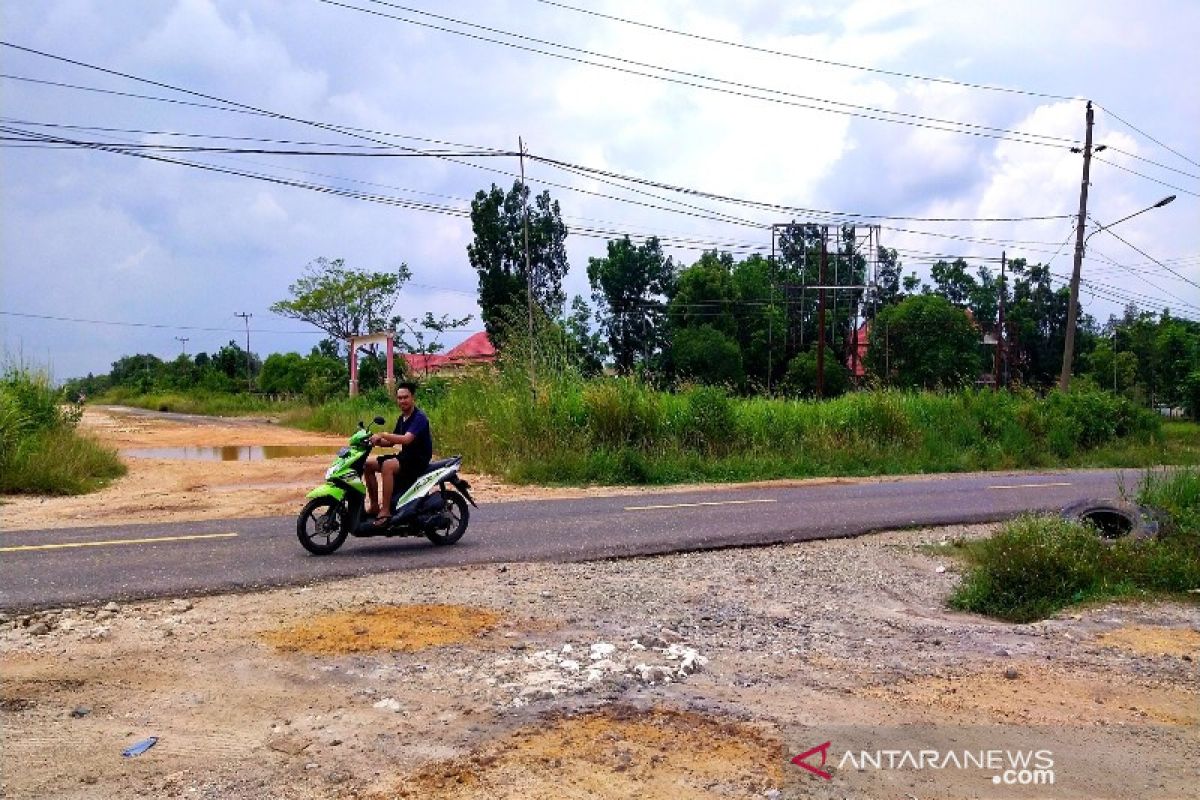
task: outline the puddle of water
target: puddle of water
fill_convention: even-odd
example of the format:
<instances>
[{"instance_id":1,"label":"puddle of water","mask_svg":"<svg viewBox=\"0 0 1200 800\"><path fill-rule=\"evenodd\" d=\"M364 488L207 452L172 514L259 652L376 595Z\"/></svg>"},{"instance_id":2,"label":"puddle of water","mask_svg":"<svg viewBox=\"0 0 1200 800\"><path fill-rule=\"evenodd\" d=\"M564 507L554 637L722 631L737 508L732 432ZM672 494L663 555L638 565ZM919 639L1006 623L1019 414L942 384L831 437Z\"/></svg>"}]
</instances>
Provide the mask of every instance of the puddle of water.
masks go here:
<instances>
[{"instance_id":1,"label":"puddle of water","mask_svg":"<svg viewBox=\"0 0 1200 800\"><path fill-rule=\"evenodd\" d=\"M268 445L264 446L221 446L217 447L199 446L142 448L123 449L121 454L132 458L147 458L185 460L226 461L256 461L261 460L335 454L339 448L335 446L319 445Z\"/></svg>"}]
</instances>

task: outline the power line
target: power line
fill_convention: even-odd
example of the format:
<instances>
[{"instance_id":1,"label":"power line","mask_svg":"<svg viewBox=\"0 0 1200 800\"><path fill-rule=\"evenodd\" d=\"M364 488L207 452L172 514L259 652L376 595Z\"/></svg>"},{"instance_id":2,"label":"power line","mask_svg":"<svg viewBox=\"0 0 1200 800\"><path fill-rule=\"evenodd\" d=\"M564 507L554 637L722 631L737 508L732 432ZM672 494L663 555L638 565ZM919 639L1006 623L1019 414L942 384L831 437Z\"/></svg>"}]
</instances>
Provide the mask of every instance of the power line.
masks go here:
<instances>
[{"instance_id":1,"label":"power line","mask_svg":"<svg viewBox=\"0 0 1200 800\"><path fill-rule=\"evenodd\" d=\"M1137 127L1123 118L1107 107L1099 103L1094 104L1103 110L1119 122L1147 139L1172 153L1191 164L1200 167L1200 163L1168 145Z\"/></svg>"},{"instance_id":2,"label":"power line","mask_svg":"<svg viewBox=\"0 0 1200 800\"><path fill-rule=\"evenodd\" d=\"M186 331L242 333L244 329L240 328L207 327L143 322L130 322L79 318L0 310L0 315L43 320L101 325L160 329ZM313 335L323 332L315 331L281 330L252 328L250 332L261 333L296 335Z\"/></svg>"},{"instance_id":3,"label":"power line","mask_svg":"<svg viewBox=\"0 0 1200 800\"><path fill-rule=\"evenodd\" d=\"M710 91L807 109L948 132L1050 147L1059 147L1076 142L1066 138L892 111L736 82L651 64L561 44L464 21L379 0L366 1L403 11L505 36L613 61L618 64L608 64L484 36L331 0L317 0L326 4L490 43L595 67ZM740 88L731 89L670 77L671 74ZM622 63L666 73L662 76L616 65ZM739 89L778 95L773 97L750 93ZM827 106L844 106L852 111Z\"/></svg>"},{"instance_id":4,"label":"power line","mask_svg":"<svg viewBox=\"0 0 1200 800\"><path fill-rule=\"evenodd\" d=\"M1078 98L1039 92L925 76L864 66L764 48L677 30L594 11L548 0L537 0L545 4L576 12L674 35L740 49L830 66L892 76L990 91L1018 94L1053 99L1072 101Z\"/></svg>"},{"instance_id":5,"label":"power line","mask_svg":"<svg viewBox=\"0 0 1200 800\"><path fill-rule=\"evenodd\" d=\"M863 220L887 220L931 222L1007 222L1040 221L1071 218L1069 214L1013 217L926 217L868 214L840 211L831 211L744 199L665 183L535 155L530 155L531 160L557 167L571 169L689 195L767 210L801 214L818 215Z\"/></svg>"},{"instance_id":6,"label":"power line","mask_svg":"<svg viewBox=\"0 0 1200 800\"><path fill-rule=\"evenodd\" d=\"M1110 165L1119 169L1176 191L1196 197L1200 197L1200 193L1195 192L1166 182L1116 163L1112 161L1093 155L1093 160Z\"/></svg>"}]
</instances>

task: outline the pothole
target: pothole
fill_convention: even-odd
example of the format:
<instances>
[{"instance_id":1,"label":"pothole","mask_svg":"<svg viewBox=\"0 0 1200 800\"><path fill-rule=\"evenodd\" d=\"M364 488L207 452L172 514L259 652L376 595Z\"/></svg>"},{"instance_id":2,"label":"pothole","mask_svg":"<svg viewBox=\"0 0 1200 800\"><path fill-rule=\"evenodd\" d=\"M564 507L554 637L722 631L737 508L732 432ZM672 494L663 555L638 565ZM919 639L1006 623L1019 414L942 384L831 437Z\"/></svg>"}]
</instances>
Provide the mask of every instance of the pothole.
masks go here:
<instances>
[{"instance_id":1,"label":"pothole","mask_svg":"<svg viewBox=\"0 0 1200 800\"><path fill-rule=\"evenodd\" d=\"M376 651L414 651L469 641L495 628L501 620L500 613L488 609L458 605L424 604L366 606L353 610L319 615L295 625L264 633L264 639L281 651L299 651L327 655L338 655Z\"/></svg>"},{"instance_id":2,"label":"pothole","mask_svg":"<svg viewBox=\"0 0 1200 800\"><path fill-rule=\"evenodd\" d=\"M1180 657L1185 656L1200 657L1200 633L1194 630L1154 626L1124 626L1097 636L1097 642L1102 645L1115 647L1139 654L1152 656L1163 655Z\"/></svg>"},{"instance_id":3,"label":"pothole","mask_svg":"<svg viewBox=\"0 0 1200 800\"><path fill-rule=\"evenodd\" d=\"M382 797L499 798L542 800L565 797L674 799L679 798L760 798L783 783L786 758L783 743L749 725L699 713L658 708L647 710L619 706L572 716L550 718L540 727L523 728L467 757L432 763L405 777Z\"/></svg>"}]
</instances>

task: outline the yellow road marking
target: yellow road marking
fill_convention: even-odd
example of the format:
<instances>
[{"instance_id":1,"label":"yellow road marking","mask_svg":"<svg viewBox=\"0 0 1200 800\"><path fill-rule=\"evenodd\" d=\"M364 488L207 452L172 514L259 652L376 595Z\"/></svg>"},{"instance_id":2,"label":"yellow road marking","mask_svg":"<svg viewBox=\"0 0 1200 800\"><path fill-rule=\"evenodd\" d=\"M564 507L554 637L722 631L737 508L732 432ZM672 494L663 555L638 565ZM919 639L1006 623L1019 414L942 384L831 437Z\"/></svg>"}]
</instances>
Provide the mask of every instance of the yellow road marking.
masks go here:
<instances>
[{"instance_id":1,"label":"yellow road marking","mask_svg":"<svg viewBox=\"0 0 1200 800\"><path fill-rule=\"evenodd\" d=\"M1010 485L996 485L990 486L987 488L1000 490L1007 489L1034 488L1053 487L1060 487L1071 486L1072 484L1068 482L1053 482L1049 483L1038 483Z\"/></svg>"},{"instance_id":2,"label":"yellow road marking","mask_svg":"<svg viewBox=\"0 0 1200 800\"><path fill-rule=\"evenodd\" d=\"M751 500L741 500L687 503L624 507L625 511L668 509L678 508L732 505L763 503L774 503L778 501L774 499L755 499Z\"/></svg>"},{"instance_id":3,"label":"yellow road marking","mask_svg":"<svg viewBox=\"0 0 1200 800\"><path fill-rule=\"evenodd\" d=\"M51 544L0 547L0 552L6 552L59 549L115 545L136 544L176 541L228 538L236 537L240 534L235 532L224 533L132 539L98 541L88 542L71 542Z\"/></svg>"}]
</instances>

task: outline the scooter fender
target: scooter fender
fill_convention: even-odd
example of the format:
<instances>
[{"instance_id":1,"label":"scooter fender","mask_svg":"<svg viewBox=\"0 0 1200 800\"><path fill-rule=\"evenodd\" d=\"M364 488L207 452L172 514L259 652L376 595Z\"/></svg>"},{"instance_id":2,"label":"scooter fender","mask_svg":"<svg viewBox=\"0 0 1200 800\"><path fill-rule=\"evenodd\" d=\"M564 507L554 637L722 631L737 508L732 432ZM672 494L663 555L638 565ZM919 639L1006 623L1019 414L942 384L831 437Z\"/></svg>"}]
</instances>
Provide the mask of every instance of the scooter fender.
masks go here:
<instances>
[{"instance_id":1,"label":"scooter fender","mask_svg":"<svg viewBox=\"0 0 1200 800\"><path fill-rule=\"evenodd\" d=\"M319 486L307 493L306 498L311 499L322 497L331 497L339 502L343 500L345 496L345 489L329 484L324 484Z\"/></svg>"}]
</instances>

